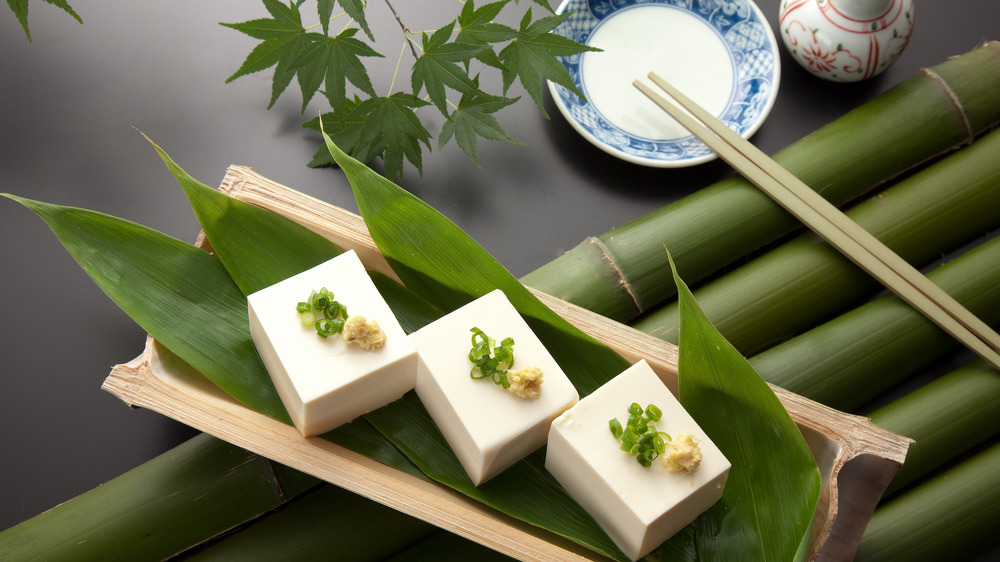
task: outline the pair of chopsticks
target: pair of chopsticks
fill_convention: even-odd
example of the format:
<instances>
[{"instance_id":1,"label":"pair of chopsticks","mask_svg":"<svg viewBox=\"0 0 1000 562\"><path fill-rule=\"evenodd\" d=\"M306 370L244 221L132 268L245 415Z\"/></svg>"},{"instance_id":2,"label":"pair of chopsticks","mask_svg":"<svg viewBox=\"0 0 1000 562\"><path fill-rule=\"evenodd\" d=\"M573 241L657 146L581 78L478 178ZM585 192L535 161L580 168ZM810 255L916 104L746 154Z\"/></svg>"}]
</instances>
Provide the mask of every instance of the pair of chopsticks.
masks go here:
<instances>
[{"instance_id":1,"label":"pair of chopsticks","mask_svg":"<svg viewBox=\"0 0 1000 562\"><path fill-rule=\"evenodd\" d=\"M674 105L641 81L635 80L633 85L754 184L829 243L944 330L996 367L1000 369L1000 336L988 326L917 270L821 196L754 146L748 142L655 73L650 73L648 77L679 105Z\"/></svg>"}]
</instances>

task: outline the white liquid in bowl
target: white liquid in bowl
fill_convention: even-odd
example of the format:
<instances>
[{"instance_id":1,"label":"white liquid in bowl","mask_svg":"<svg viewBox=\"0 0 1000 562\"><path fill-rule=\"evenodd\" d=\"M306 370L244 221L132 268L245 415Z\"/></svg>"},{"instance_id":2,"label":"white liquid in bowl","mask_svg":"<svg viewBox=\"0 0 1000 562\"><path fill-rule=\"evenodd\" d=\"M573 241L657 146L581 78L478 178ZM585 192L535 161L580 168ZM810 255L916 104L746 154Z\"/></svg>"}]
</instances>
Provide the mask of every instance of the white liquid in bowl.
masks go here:
<instances>
[{"instance_id":1,"label":"white liquid in bowl","mask_svg":"<svg viewBox=\"0 0 1000 562\"><path fill-rule=\"evenodd\" d=\"M650 84L646 76L654 71L714 115L719 116L728 106L733 95L735 66L729 52L718 33L697 17L683 10L661 5L647 5L621 11L596 28L588 44L604 51L583 54L581 73L587 98L602 115L618 127L636 136L657 140L675 139L690 136L689 132L657 107L631 84L636 78Z\"/></svg>"}]
</instances>

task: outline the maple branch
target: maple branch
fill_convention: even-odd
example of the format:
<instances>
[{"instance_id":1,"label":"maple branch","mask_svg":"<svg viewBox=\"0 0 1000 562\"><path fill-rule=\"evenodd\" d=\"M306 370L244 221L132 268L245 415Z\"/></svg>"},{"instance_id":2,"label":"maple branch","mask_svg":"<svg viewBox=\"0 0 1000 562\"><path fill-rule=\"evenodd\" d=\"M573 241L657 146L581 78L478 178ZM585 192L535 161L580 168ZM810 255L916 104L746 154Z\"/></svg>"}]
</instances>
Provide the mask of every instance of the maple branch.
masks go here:
<instances>
[{"instance_id":1,"label":"maple branch","mask_svg":"<svg viewBox=\"0 0 1000 562\"><path fill-rule=\"evenodd\" d=\"M402 29L403 30L405 39L410 48L411 52L415 59L419 59L419 56L409 37L411 31L402 21L399 15L390 1L391 0L384 0L387 5Z\"/></svg>"}]
</instances>

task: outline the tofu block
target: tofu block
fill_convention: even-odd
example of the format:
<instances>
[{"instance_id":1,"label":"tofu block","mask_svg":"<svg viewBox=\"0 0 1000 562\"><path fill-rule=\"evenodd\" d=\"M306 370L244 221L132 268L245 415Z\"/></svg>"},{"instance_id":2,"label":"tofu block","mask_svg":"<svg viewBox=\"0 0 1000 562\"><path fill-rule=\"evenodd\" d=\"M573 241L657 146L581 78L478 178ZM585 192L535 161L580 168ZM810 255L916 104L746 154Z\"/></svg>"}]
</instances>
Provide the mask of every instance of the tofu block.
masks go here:
<instances>
[{"instance_id":1,"label":"tofu block","mask_svg":"<svg viewBox=\"0 0 1000 562\"><path fill-rule=\"evenodd\" d=\"M691 522L720 498L730 469L729 462L646 363L643 359L611 380L553 421L549 434L545 467L578 503L591 515L626 555L635 560L645 555ZM698 440L703 459L698 467L691 471L671 472L662 466L661 458L654 459L649 467L642 467L634 457L620 450L621 441L613 436L608 422L615 417L625 426L629 415L626 409L633 403L639 403L642 409L653 403L662 410L662 418L652 424L675 439L686 433Z\"/></svg>"},{"instance_id":2,"label":"tofu block","mask_svg":"<svg viewBox=\"0 0 1000 562\"><path fill-rule=\"evenodd\" d=\"M544 444L552 420L579 400L579 395L565 374L501 290L495 290L409 335L419 355L416 392L474 484L478 486ZM543 380L538 398L523 398L509 392L489 379L475 379L470 376L473 364L468 357L472 346L472 327L479 328L498 343L509 336L514 339L512 371L530 366L543 370Z\"/></svg>"},{"instance_id":3,"label":"tofu block","mask_svg":"<svg viewBox=\"0 0 1000 562\"><path fill-rule=\"evenodd\" d=\"M305 436L322 434L399 398L414 387L416 380L416 352L406 334L353 251L348 251L326 262L248 296L251 335L258 352L296 428ZM386 337L384 345L378 349L366 350L357 345L348 345L339 333L325 338L318 337L315 328L303 326L296 308L298 302L307 300L313 290L330 289L336 300L344 305L350 315L361 315L378 323Z\"/></svg>"}]
</instances>

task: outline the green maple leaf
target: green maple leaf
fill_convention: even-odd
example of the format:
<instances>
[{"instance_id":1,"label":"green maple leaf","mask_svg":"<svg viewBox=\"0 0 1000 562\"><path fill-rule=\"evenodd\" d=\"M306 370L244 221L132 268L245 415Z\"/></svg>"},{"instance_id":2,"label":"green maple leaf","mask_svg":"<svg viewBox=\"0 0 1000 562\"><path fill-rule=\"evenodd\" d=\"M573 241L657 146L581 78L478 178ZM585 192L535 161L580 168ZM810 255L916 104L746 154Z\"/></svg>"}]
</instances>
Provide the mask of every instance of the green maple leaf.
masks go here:
<instances>
[{"instance_id":1,"label":"green maple leaf","mask_svg":"<svg viewBox=\"0 0 1000 562\"><path fill-rule=\"evenodd\" d=\"M297 69L296 65L302 52L312 43L302 24L297 4L291 3L287 6L276 0L262 0L272 17L256 19L238 23L222 23L221 25L234 29L262 42L254 48L236 72L226 79L227 84L237 78L276 66L272 82L272 93L268 106L269 110L280 95L287 87L296 73Z\"/></svg>"},{"instance_id":2,"label":"green maple leaf","mask_svg":"<svg viewBox=\"0 0 1000 562\"><path fill-rule=\"evenodd\" d=\"M9 6L21 25L29 43L31 42L31 37L27 19L28 17L28 0L7 0ZM46 2L58 7L69 14L80 23L83 23L81 18L65 0L43 0Z\"/></svg>"},{"instance_id":3,"label":"green maple leaf","mask_svg":"<svg viewBox=\"0 0 1000 562\"><path fill-rule=\"evenodd\" d=\"M276 0L262 0L272 18L261 18L239 23L223 23L222 25L236 30L261 41L251 52L238 70L225 81L230 82L242 76L275 67L272 83L272 93L268 108L272 106L296 76L303 96L302 111L325 80L328 93L338 100L346 99L346 80L370 95L375 94L360 57L378 57L382 56L360 40L354 38L358 28L348 28L335 37L326 36L327 24L323 34L308 32L303 26L299 7L301 1L284 4ZM322 3L319 7L321 19L326 9L332 10L332 3Z\"/></svg>"},{"instance_id":4,"label":"green maple leaf","mask_svg":"<svg viewBox=\"0 0 1000 562\"><path fill-rule=\"evenodd\" d=\"M517 36L517 31L510 27L502 24L496 23L495 19L510 0L503 0L487 4L477 9L472 0L468 0L464 5L458 19L459 30L456 38L456 42L485 46L490 44L506 42ZM494 48L484 48L475 58L488 65L500 69L504 68Z\"/></svg>"},{"instance_id":5,"label":"green maple leaf","mask_svg":"<svg viewBox=\"0 0 1000 562\"><path fill-rule=\"evenodd\" d=\"M557 57L598 50L581 44L550 32L562 22L569 14L548 16L532 22L530 7L521 21L517 36L498 54L505 67L503 71L504 93L517 78L535 102L542 115L549 118L543 107L542 94L542 76L570 90L581 98L585 97L573 83L571 77Z\"/></svg>"},{"instance_id":6,"label":"green maple leaf","mask_svg":"<svg viewBox=\"0 0 1000 562\"><path fill-rule=\"evenodd\" d=\"M347 80L361 90L371 96L376 95L361 57L383 57L377 51L353 36L358 32L358 28L347 28L335 37L330 37L320 34L308 34L311 44L299 53L295 66L303 99L302 111L325 80L327 97L336 110L346 98L346 86Z\"/></svg>"},{"instance_id":7,"label":"green maple leaf","mask_svg":"<svg viewBox=\"0 0 1000 562\"><path fill-rule=\"evenodd\" d=\"M383 158L385 175L390 178L401 176L404 157L422 173L422 143L430 150L430 134L416 116L414 110L430 103L408 93L398 92L387 97L374 97L361 101L356 98L345 102L340 111L325 114L304 124L306 128L318 131L324 131L357 160L366 162L378 156ZM314 156L309 166L320 166L335 165L327 150L327 158L320 153L326 150L324 145Z\"/></svg>"},{"instance_id":8,"label":"green maple leaf","mask_svg":"<svg viewBox=\"0 0 1000 562\"><path fill-rule=\"evenodd\" d=\"M319 132L325 131L336 143L343 150L359 161L368 162L381 154L382 149L376 149L377 142L373 144L362 144L362 133L371 111L375 108L374 104L363 105L359 97L355 97L345 101L340 111L325 113L303 124L303 127ZM312 167L319 167L336 165L329 151L325 145L321 145L316 152L308 165Z\"/></svg>"},{"instance_id":9,"label":"green maple leaf","mask_svg":"<svg viewBox=\"0 0 1000 562\"><path fill-rule=\"evenodd\" d=\"M444 145L454 134L455 140L478 168L479 164L476 158L478 136L521 146L525 144L510 137L492 114L520 99L490 95L479 91L464 95L442 128L439 138L439 148Z\"/></svg>"},{"instance_id":10,"label":"green maple leaf","mask_svg":"<svg viewBox=\"0 0 1000 562\"><path fill-rule=\"evenodd\" d=\"M371 41L375 40L367 22L365 16L365 0L339 0L339 3L349 17L353 19L366 34Z\"/></svg>"},{"instance_id":11,"label":"green maple leaf","mask_svg":"<svg viewBox=\"0 0 1000 562\"><path fill-rule=\"evenodd\" d=\"M364 147L371 151L381 152L386 176L390 178L401 177L404 157L422 173L422 157L421 142L430 150L429 140L431 136L415 114L414 109L428 105L427 102L409 93L397 92L389 96L371 98L362 102L356 110L363 111L368 114L362 129L358 147Z\"/></svg>"},{"instance_id":12,"label":"green maple leaf","mask_svg":"<svg viewBox=\"0 0 1000 562\"><path fill-rule=\"evenodd\" d=\"M465 43L450 42L455 22L454 21L434 32L430 37L425 33L422 38L422 54L414 64L411 77L411 85L414 95L419 95L421 89L425 88L430 99L443 114L447 115L447 106L446 86L463 94L478 89L466 68L459 64L467 62L484 49L486 45L477 45Z\"/></svg>"}]
</instances>

